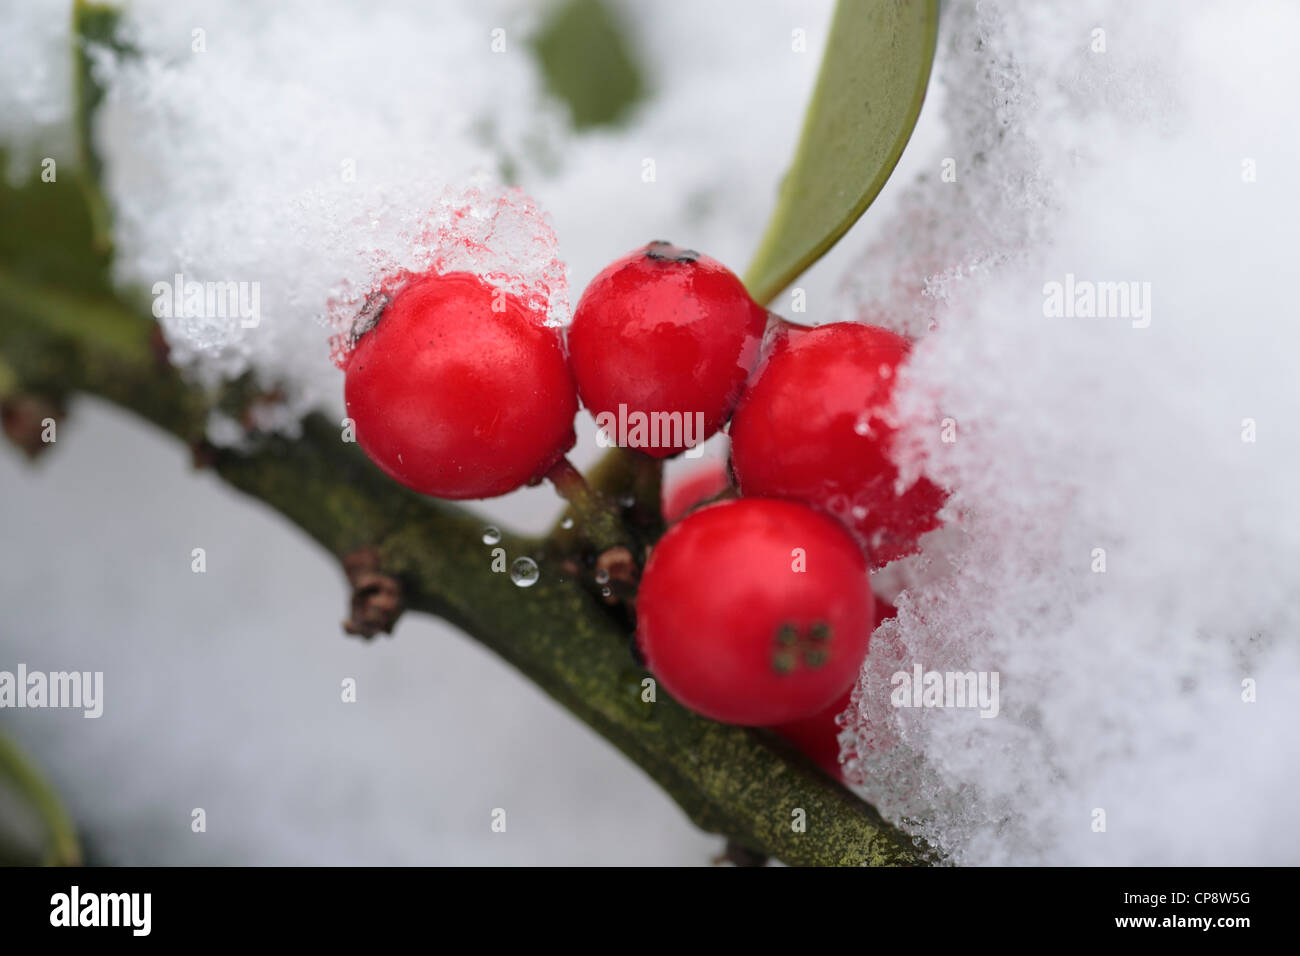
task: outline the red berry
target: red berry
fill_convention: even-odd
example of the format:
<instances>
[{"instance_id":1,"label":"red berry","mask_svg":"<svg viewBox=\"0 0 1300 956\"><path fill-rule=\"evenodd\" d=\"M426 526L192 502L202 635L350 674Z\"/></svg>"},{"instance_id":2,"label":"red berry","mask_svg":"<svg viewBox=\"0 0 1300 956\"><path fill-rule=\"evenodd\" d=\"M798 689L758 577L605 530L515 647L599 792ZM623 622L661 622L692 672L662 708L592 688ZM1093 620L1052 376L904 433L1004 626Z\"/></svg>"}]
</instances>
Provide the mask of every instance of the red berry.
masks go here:
<instances>
[{"instance_id":1,"label":"red berry","mask_svg":"<svg viewBox=\"0 0 1300 956\"><path fill-rule=\"evenodd\" d=\"M708 462L673 482L664 483L662 512L665 523L671 524L683 517L692 509L726 489L730 483L725 465L720 462Z\"/></svg>"},{"instance_id":2,"label":"red berry","mask_svg":"<svg viewBox=\"0 0 1300 956\"><path fill-rule=\"evenodd\" d=\"M568 331L569 351L581 398L610 440L661 458L674 455L714 434L730 415L756 360L767 319L766 311L749 297L738 277L712 258L662 242L654 242L603 269L585 290ZM645 424L642 433L635 430L638 419Z\"/></svg>"},{"instance_id":3,"label":"red berry","mask_svg":"<svg viewBox=\"0 0 1300 956\"><path fill-rule=\"evenodd\" d=\"M852 686L831 705L812 717L776 726L772 729L792 744L825 771L838 779L843 779L842 768L839 760L840 748L838 738L841 728L837 718L848 709L851 702ZM876 597L874 626L878 628L884 620L896 616L897 611L892 604Z\"/></svg>"},{"instance_id":4,"label":"red berry","mask_svg":"<svg viewBox=\"0 0 1300 956\"><path fill-rule=\"evenodd\" d=\"M806 718L826 708L855 681L870 638L873 604L864 558L850 535L838 523L797 502L753 498L723 502L692 512L671 528L654 548L645 569L638 597L638 644L652 674L684 705L712 719L734 724L766 726Z\"/></svg>"},{"instance_id":5,"label":"red berry","mask_svg":"<svg viewBox=\"0 0 1300 956\"><path fill-rule=\"evenodd\" d=\"M345 367L345 402L362 449L392 478L417 491L442 498L461 499L498 496L541 478L575 442L573 423L577 408L575 385L565 360L559 331L546 325L517 298L490 287L468 272L420 277L396 293L375 326L361 336Z\"/></svg>"},{"instance_id":6,"label":"red berry","mask_svg":"<svg viewBox=\"0 0 1300 956\"><path fill-rule=\"evenodd\" d=\"M840 747L838 740L840 729L836 718L849 707L852 691L850 687L832 705L811 717L777 726L772 729L825 771L837 779L842 779L842 771L839 760Z\"/></svg>"},{"instance_id":7,"label":"red berry","mask_svg":"<svg viewBox=\"0 0 1300 956\"><path fill-rule=\"evenodd\" d=\"M838 323L811 329L787 330L774 337L768 353L741 400L731 425L732 465L741 493L797 499L828 511L855 530L874 568L915 551L921 534L938 526L937 513L946 495L924 476L900 494L894 488L900 474L892 457L895 431L888 419L896 370L908 352L907 340L884 329L855 323Z\"/></svg>"}]
</instances>

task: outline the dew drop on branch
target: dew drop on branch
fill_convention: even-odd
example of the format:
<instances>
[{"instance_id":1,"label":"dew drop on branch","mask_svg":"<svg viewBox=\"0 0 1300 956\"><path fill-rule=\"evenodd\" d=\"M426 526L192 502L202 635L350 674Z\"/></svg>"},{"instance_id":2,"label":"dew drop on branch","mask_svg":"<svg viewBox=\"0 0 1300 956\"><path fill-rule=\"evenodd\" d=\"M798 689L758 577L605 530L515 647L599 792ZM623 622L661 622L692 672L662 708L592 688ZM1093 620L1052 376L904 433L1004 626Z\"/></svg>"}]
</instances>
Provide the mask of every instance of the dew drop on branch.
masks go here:
<instances>
[{"instance_id":1,"label":"dew drop on branch","mask_svg":"<svg viewBox=\"0 0 1300 956\"><path fill-rule=\"evenodd\" d=\"M526 557L520 557L513 562L510 569L510 578L516 586L523 588L531 587L539 581L540 574L538 566L533 559Z\"/></svg>"}]
</instances>

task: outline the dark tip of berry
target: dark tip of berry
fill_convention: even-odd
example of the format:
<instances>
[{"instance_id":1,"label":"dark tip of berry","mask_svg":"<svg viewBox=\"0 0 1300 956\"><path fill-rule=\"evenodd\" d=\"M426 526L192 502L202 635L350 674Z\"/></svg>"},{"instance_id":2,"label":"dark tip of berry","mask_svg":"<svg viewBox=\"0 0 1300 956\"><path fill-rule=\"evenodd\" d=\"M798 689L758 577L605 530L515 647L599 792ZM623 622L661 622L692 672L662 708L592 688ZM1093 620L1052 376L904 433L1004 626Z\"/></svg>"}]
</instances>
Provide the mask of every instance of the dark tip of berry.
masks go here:
<instances>
[{"instance_id":1,"label":"dark tip of berry","mask_svg":"<svg viewBox=\"0 0 1300 956\"><path fill-rule=\"evenodd\" d=\"M826 621L817 621L804 630L791 623L781 624L776 633L776 646L773 652L772 663L775 671L782 674L789 673L801 664L814 669L828 662L830 655L827 645L832 636L832 629Z\"/></svg>"},{"instance_id":2,"label":"dark tip of berry","mask_svg":"<svg viewBox=\"0 0 1300 956\"><path fill-rule=\"evenodd\" d=\"M646 246L645 253L646 257L658 261L669 261L683 263L690 263L698 261L700 253L691 249L684 249L664 240L656 240L651 242Z\"/></svg>"},{"instance_id":3,"label":"dark tip of berry","mask_svg":"<svg viewBox=\"0 0 1300 956\"><path fill-rule=\"evenodd\" d=\"M387 292L377 291L368 295L359 313L353 332L354 339L358 339L377 324L386 308L391 304L392 298Z\"/></svg>"}]
</instances>

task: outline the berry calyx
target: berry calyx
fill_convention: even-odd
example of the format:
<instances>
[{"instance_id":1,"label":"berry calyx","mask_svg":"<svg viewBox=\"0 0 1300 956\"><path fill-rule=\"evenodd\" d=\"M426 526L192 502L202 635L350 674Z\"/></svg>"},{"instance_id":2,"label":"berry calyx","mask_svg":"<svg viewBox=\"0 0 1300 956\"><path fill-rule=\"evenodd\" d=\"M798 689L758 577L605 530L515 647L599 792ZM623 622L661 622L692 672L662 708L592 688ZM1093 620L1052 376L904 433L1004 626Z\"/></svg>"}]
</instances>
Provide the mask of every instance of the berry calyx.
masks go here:
<instances>
[{"instance_id":1,"label":"berry calyx","mask_svg":"<svg viewBox=\"0 0 1300 956\"><path fill-rule=\"evenodd\" d=\"M721 502L693 512L669 529L653 550L643 574L638 600L637 644L649 668L665 689L685 706L717 721L751 726L770 726L810 717L825 709L853 685L868 645L874 608L865 561L853 538L832 519L796 502L754 498Z\"/></svg>"},{"instance_id":2,"label":"berry calyx","mask_svg":"<svg viewBox=\"0 0 1300 956\"><path fill-rule=\"evenodd\" d=\"M771 728L789 742L827 773L839 780L844 780L843 769L839 759L840 754L839 735L841 728L839 717L850 707L852 691L852 686L831 705L819 713L808 718L779 725ZM896 616L897 612L893 605L876 597L874 627L879 627L884 620Z\"/></svg>"},{"instance_id":3,"label":"berry calyx","mask_svg":"<svg viewBox=\"0 0 1300 956\"><path fill-rule=\"evenodd\" d=\"M854 531L867 553L873 569L916 550L918 536L938 526L937 515L946 494L924 476L900 493L896 488L900 473L893 456L895 428L890 419L896 370L908 353L908 341L885 329L854 323L838 323L809 329L785 329L773 338L768 352L737 407L730 429L733 470L742 494L797 499L831 513Z\"/></svg>"},{"instance_id":4,"label":"berry calyx","mask_svg":"<svg viewBox=\"0 0 1300 956\"><path fill-rule=\"evenodd\" d=\"M694 508L725 490L731 484L725 465L720 462L709 462L678 479L664 484L662 500L662 513L665 523L673 524Z\"/></svg>"},{"instance_id":5,"label":"berry calyx","mask_svg":"<svg viewBox=\"0 0 1300 956\"><path fill-rule=\"evenodd\" d=\"M758 357L768 313L751 299L738 278L715 259L662 242L653 242L608 266L590 283L579 302L567 334L570 358L583 404L593 413L607 440L663 459L701 443L725 424Z\"/></svg>"},{"instance_id":6,"label":"berry calyx","mask_svg":"<svg viewBox=\"0 0 1300 956\"><path fill-rule=\"evenodd\" d=\"M538 480L573 446L577 396L558 330L549 327L519 299L465 272L422 276L391 295L374 326L361 335L345 364L345 400L360 446L379 467L397 481L421 493L448 499L486 498L501 495Z\"/></svg>"}]
</instances>

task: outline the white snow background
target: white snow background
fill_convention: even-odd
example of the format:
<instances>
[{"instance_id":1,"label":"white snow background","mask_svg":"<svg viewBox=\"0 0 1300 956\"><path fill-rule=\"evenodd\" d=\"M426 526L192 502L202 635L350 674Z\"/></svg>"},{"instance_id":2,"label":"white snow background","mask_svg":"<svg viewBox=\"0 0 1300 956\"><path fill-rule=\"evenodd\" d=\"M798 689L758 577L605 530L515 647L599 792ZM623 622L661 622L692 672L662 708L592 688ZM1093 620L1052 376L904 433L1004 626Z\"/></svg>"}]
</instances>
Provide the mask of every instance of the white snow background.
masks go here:
<instances>
[{"instance_id":1,"label":"white snow background","mask_svg":"<svg viewBox=\"0 0 1300 956\"><path fill-rule=\"evenodd\" d=\"M923 337L901 391L915 450L954 491L950 527L885 579L906 586L899 619L868 656L857 724L844 738L897 737L859 766L870 799L965 863L1295 863L1300 654L1296 653L1300 394L1290 367L1300 333L1288 287L1297 251L1300 66L1291 53L1300 10L1280 2L1015 3L945 3L934 80L916 132L890 185L849 236L804 278L809 322L865 317ZM105 670L105 717L14 711L5 721L45 764L98 853L112 862L703 862L712 847L637 770L485 652L437 622L408 616L392 640L365 647L337 633L346 595L338 569L283 522L186 467L184 452L117 411L83 400L37 468L0 455L0 600L7 613L0 665ZM124 289L172 277L262 282L262 324L253 330L168 325L175 354L205 377L255 370L298 386L283 424L314 403L339 409L340 382L319 319L340 282L364 283L441 197L493 184L502 152L515 159L523 189L550 215L573 300L606 262L653 237L688 244L743 269L792 150L829 21L829 3L692 3L620 4L651 74L652 94L624 129L575 134L543 91L523 38L538 14L531 3L132 3L141 64L109 70L110 96L100 127ZM0 1L0 137L19 176L68 143L66 4ZM1001 714L890 708L889 674L911 667L1000 672ZM1087 280L1151 282L1151 321L1044 317L1043 286L1070 273ZM546 488L478 505L487 519L540 530L559 509ZM578 462L596 458L590 418L582 413ZM339 704L339 680L357 677L359 703ZM489 833L492 807L511 813L507 835ZM210 572L190 574L189 551L206 547ZM208 809L208 834L189 832L194 806ZM941 418L956 420L957 442L940 441ZM491 30L506 29L507 52L491 53ZM807 53L791 50L791 30L808 31ZM1258 702L1242 702L1242 679L1256 681ZM206 53L190 51L195 27L206 30ZM656 182L642 181L643 159L655 159Z\"/></svg>"}]
</instances>

